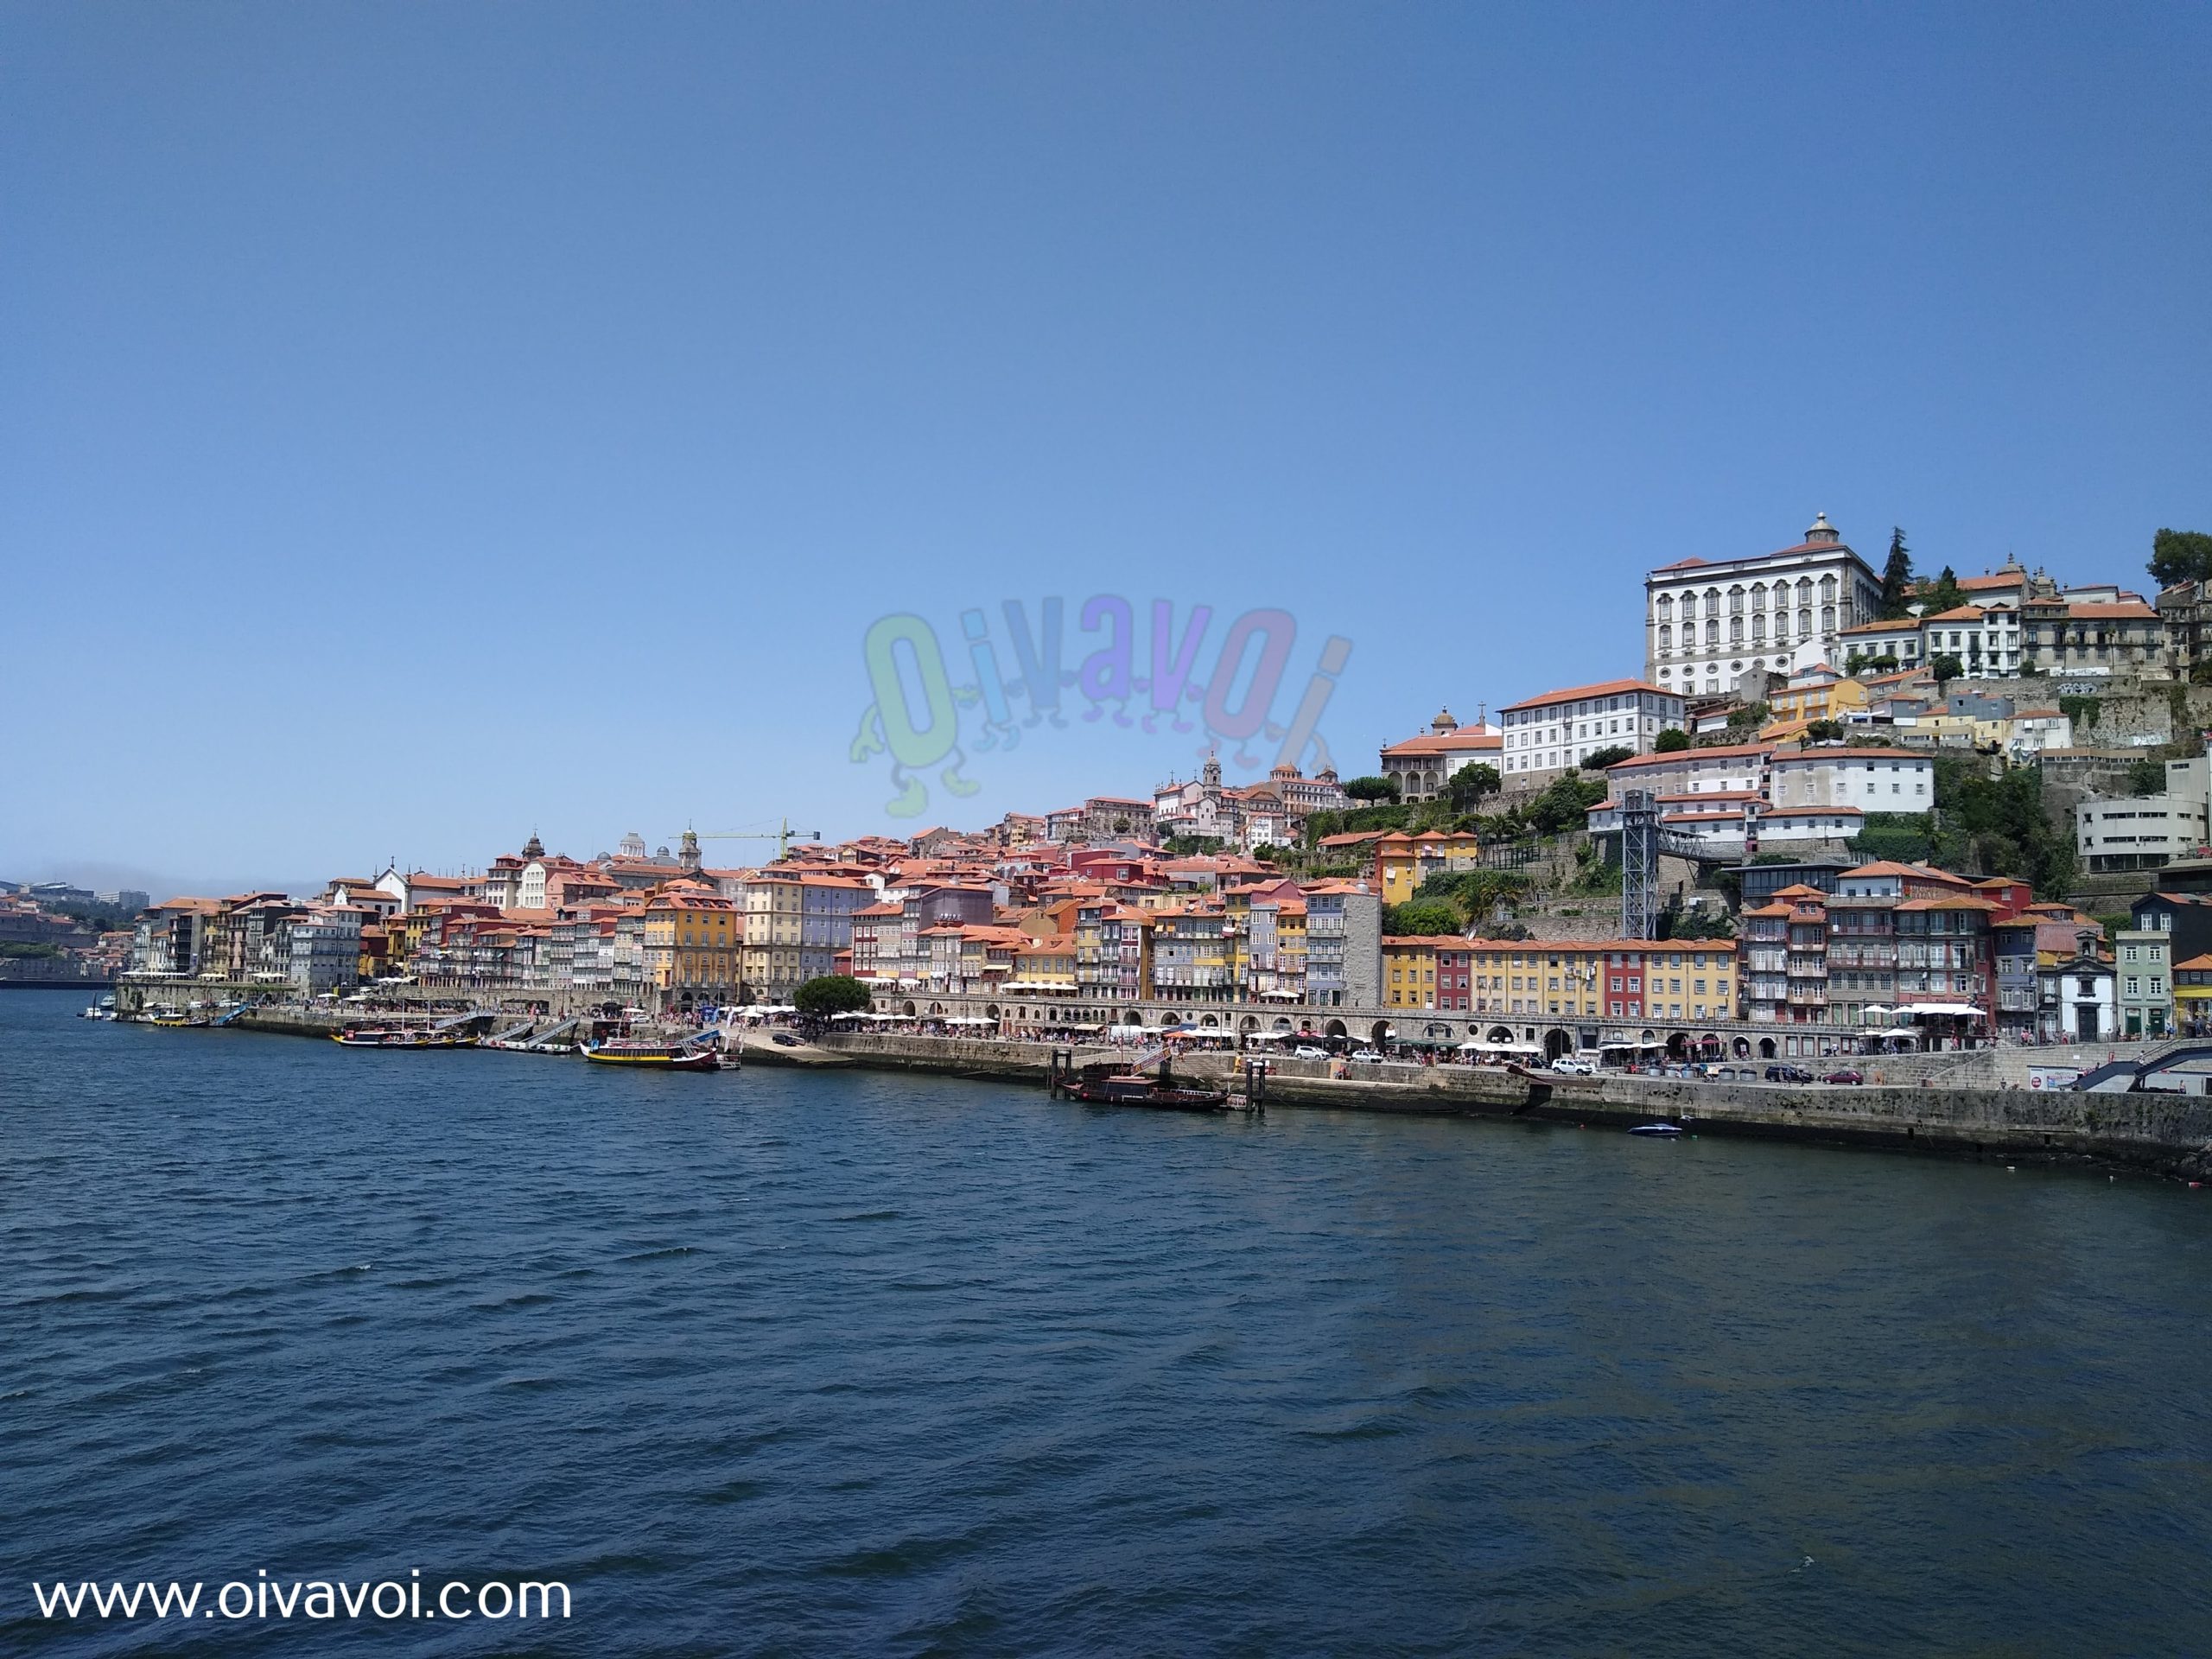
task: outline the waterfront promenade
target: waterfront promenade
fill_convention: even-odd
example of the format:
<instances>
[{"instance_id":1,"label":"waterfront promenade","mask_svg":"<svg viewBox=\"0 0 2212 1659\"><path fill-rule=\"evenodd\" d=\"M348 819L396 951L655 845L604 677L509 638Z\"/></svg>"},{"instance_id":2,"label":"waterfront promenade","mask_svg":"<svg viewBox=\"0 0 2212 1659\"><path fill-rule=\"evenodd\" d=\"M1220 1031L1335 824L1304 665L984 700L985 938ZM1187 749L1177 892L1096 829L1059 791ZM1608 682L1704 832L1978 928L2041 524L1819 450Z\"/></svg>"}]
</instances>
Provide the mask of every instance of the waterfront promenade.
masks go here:
<instances>
[{"instance_id":1,"label":"waterfront promenade","mask_svg":"<svg viewBox=\"0 0 2212 1659\"><path fill-rule=\"evenodd\" d=\"M1630 1051L1677 1061L1765 1062L1857 1057L1917 1040L1910 1028L1879 1033L1869 1027L1758 1023L1732 1020L1638 1022L1361 1005L1328 1007L1156 997L1103 1002L1068 994L1006 997L933 992L919 988L876 992L871 1011L884 1019L968 1026L1008 1036L1038 1031L1103 1033L1108 1027L1177 1027L1204 1037L1270 1039L1294 1035L1442 1051L1472 1043L1542 1060L1567 1054ZM564 1019L615 1001L604 988L378 985L374 996L378 1008L478 1009L505 1016ZM118 1006L127 1014L149 1007L258 1001L271 992L268 984L168 975L127 974L117 984ZM1898 1052L1906 1075L1916 1076L1910 1052ZM2078 1051L2049 1050L2062 1064ZM1932 1051L1945 1059L1969 1051Z\"/></svg>"}]
</instances>

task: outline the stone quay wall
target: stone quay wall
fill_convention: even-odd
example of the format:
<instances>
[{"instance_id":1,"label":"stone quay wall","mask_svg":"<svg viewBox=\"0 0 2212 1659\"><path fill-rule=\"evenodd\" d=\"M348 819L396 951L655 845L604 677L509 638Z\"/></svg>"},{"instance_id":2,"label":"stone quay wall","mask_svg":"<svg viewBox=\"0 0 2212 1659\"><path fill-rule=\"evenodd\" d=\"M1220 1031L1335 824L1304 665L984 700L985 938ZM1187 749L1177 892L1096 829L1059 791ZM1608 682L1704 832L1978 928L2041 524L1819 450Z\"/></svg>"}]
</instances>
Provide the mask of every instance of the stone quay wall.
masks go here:
<instances>
[{"instance_id":1,"label":"stone quay wall","mask_svg":"<svg viewBox=\"0 0 2212 1659\"><path fill-rule=\"evenodd\" d=\"M1691 1132L1869 1146L2008 1162L2091 1163L2190 1179L2212 1179L2212 1097L2161 1093L2103 1094L1960 1086L1936 1077L1916 1086L1782 1085L1608 1074L1591 1077L1530 1073L1499 1067L1304 1061L1269 1057L1263 1095L1269 1106L1399 1114L1530 1119L1622 1128L1664 1121ZM1130 1057L1128 1048L880 1033L830 1033L820 1047L860 1067L999 1081L1043 1090L1052 1054L1072 1052L1077 1065ZM344 1022L327 1009L274 1005L249 1011L235 1023L244 1030L321 1038ZM1242 1093L1237 1055L1217 1051L1178 1056L1177 1074ZM2021 1050L2020 1056L2055 1056L2063 1051Z\"/></svg>"},{"instance_id":2,"label":"stone quay wall","mask_svg":"<svg viewBox=\"0 0 2212 1659\"><path fill-rule=\"evenodd\" d=\"M1614 1075L1554 1077L1499 1068L1382 1063L1360 1065L1271 1058L1263 1093L1269 1105L1438 1116L1478 1116L1630 1127L1663 1121L1695 1132L1872 1146L2011 1162L2094 1162L2195 1179L2212 1173L2212 1098L2159 1094L2120 1095L1940 1086L1795 1086ZM887 1034L836 1035L823 1043L862 1066L1001 1079L1043 1086L1050 1046ZM1242 1090L1233 1055L1218 1052L1186 1054L1174 1061L1178 1074ZM1113 1057L1113 1050L1080 1048L1077 1063Z\"/></svg>"}]
</instances>

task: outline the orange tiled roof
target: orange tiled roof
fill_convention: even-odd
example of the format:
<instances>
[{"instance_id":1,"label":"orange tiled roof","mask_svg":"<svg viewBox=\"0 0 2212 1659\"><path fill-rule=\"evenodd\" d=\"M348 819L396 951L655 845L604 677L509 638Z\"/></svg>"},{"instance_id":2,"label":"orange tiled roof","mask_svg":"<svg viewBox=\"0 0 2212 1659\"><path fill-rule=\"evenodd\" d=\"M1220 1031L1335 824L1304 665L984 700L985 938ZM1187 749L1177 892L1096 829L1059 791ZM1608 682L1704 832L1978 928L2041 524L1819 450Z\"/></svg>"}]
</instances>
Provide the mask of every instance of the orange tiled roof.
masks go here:
<instances>
[{"instance_id":1,"label":"orange tiled roof","mask_svg":"<svg viewBox=\"0 0 2212 1659\"><path fill-rule=\"evenodd\" d=\"M1665 688L1633 679L1621 679L1583 686L1558 690L1504 706L1500 712L1515 712L1563 702L1632 692L1649 692L1672 697L1677 695Z\"/></svg>"}]
</instances>

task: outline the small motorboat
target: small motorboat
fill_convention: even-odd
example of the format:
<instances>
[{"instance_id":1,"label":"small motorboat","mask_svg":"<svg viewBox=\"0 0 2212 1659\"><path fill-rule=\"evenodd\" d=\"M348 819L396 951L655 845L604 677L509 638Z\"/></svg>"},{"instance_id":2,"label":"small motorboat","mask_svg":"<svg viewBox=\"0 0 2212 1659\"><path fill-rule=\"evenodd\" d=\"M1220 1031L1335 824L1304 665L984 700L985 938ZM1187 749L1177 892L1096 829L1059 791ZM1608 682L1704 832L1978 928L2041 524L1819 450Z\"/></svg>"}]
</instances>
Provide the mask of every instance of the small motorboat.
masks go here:
<instances>
[{"instance_id":1,"label":"small motorboat","mask_svg":"<svg viewBox=\"0 0 2212 1659\"><path fill-rule=\"evenodd\" d=\"M1669 1138L1678 1137L1683 1132L1680 1126L1670 1123L1658 1122L1633 1126L1628 1132L1633 1135L1659 1138Z\"/></svg>"}]
</instances>

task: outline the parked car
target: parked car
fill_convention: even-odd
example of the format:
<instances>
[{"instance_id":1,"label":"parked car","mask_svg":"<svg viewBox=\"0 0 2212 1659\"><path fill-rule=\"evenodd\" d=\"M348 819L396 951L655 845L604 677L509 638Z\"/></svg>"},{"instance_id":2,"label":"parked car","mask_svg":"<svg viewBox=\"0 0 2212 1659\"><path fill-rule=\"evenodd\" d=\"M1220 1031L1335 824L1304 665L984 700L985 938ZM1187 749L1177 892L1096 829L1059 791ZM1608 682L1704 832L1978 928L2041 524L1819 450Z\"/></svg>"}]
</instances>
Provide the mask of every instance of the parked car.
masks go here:
<instances>
[{"instance_id":1,"label":"parked car","mask_svg":"<svg viewBox=\"0 0 2212 1659\"><path fill-rule=\"evenodd\" d=\"M1351 1061L1362 1063L1380 1063L1384 1059L1384 1056L1372 1048L1363 1047L1351 1052L1349 1057Z\"/></svg>"},{"instance_id":2,"label":"parked car","mask_svg":"<svg viewBox=\"0 0 2212 1659\"><path fill-rule=\"evenodd\" d=\"M1294 1058L1304 1060L1323 1060L1328 1058L1326 1050L1309 1045L1298 1045L1293 1051Z\"/></svg>"},{"instance_id":3,"label":"parked car","mask_svg":"<svg viewBox=\"0 0 2212 1659\"><path fill-rule=\"evenodd\" d=\"M1862 1073L1856 1069L1846 1067L1830 1072L1822 1079L1826 1084L1852 1085L1863 1084L1865 1080Z\"/></svg>"},{"instance_id":4,"label":"parked car","mask_svg":"<svg viewBox=\"0 0 2212 1659\"><path fill-rule=\"evenodd\" d=\"M1777 1064L1767 1066L1764 1075L1767 1081L1790 1083L1811 1083L1815 1080L1814 1075L1808 1068L1790 1064Z\"/></svg>"},{"instance_id":5,"label":"parked car","mask_svg":"<svg viewBox=\"0 0 2212 1659\"><path fill-rule=\"evenodd\" d=\"M1595 1075L1598 1070L1596 1064L1590 1060L1572 1056L1563 1056L1550 1062L1550 1069L1556 1072L1577 1075Z\"/></svg>"}]
</instances>

